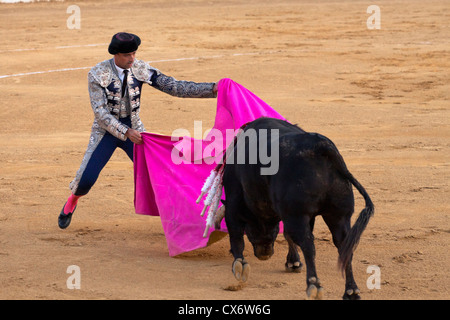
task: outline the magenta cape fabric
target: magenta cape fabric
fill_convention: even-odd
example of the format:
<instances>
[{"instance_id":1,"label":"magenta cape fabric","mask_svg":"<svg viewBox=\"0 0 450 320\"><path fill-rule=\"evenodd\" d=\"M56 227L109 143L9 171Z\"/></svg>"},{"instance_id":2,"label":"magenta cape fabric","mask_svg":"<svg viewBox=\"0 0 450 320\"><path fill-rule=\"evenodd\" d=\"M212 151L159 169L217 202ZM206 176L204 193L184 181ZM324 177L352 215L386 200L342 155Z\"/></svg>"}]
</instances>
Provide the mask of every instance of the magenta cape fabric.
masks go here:
<instances>
[{"instance_id":1,"label":"magenta cape fabric","mask_svg":"<svg viewBox=\"0 0 450 320\"><path fill-rule=\"evenodd\" d=\"M145 215L160 216L166 238L170 257L189 251L207 246L214 228L210 230L207 239L203 237L207 212L202 218L203 200L197 205L196 201L206 179L217 164L216 159L221 156L227 142L225 138L218 144L213 144L211 136L213 132L224 136L232 130L237 130L243 125L262 116L285 119L267 104L247 89L230 79L221 79L218 84L217 110L213 131L203 140L198 140L188 137L174 137L148 133L142 133L144 144L135 146L134 153L135 209L136 213ZM223 220L221 231L226 232L225 222Z\"/></svg>"}]
</instances>

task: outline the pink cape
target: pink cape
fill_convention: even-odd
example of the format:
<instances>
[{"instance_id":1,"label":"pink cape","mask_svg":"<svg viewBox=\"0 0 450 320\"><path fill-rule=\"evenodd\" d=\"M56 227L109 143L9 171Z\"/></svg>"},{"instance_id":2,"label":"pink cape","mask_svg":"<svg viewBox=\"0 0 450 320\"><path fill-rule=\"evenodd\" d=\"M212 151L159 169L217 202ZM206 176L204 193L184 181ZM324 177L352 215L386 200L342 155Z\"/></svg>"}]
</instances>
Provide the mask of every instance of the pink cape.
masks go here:
<instances>
[{"instance_id":1,"label":"pink cape","mask_svg":"<svg viewBox=\"0 0 450 320\"><path fill-rule=\"evenodd\" d=\"M218 159L227 145L226 135L238 129L243 125L262 116L285 119L267 104L247 89L230 79L221 79L218 84L217 108L214 127L207 137L203 140L196 140L187 136L181 137L174 137L148 133L142 133L144 144L135 146L134 153L135 210L137 214L160 216L167 243L170 257L189 251L204 247L215 241L217 232L210 228L207 239L203 237L207 213L202 218L203 200L197 205L196 201L207 178L217 164ZM223 220L220 234L227 231ZM223 141L216 139L222 133Z\"/></svg>"}]
</instances>

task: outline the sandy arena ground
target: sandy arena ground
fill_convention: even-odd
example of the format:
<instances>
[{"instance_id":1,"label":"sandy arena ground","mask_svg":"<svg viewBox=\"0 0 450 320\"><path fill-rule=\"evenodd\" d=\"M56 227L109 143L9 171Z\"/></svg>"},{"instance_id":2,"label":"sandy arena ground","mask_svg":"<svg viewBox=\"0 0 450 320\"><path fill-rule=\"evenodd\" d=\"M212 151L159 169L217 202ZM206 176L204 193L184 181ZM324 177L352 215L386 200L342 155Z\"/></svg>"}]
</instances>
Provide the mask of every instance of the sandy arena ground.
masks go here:
<instances>
[{"instance_id":1,"label":"sandy arena ground","mask_svg":"<svg viewBox=\"0 0 450 320\"><path fill-rule=\"evenodd\" d=\"M333 140L341 151L350 170L366 188L376 206L376 212L364 234L354 257L354 272L363 299L449 299L449 268L450 92L450 6L447 0L376 1L381 10L381 30L369 30L366 23L370 15L366 11L373 1L252 0L216 1L212 0L168 1L80 1L0 4L0 85L1 91L0 166L0 299L305 299L305 273L291 274L283 272L288 245L281 235L276 242L275 255L268 261L257 261L248 243L245 254L253 270L245 287L231 291L236 282L231 272L228 237L209 247L170 258L159 218L135 215L133 203L134 188L132 164L121 150L117 151L88 195L82 198L69 229L58 229L57 217L69 193L68 185L79 166L87 144L93 117L87 90L87 71L96 63L109 58L107 46L113 33L124 31L137 33L143 41L137 57L150 62L166 74L185 80L214 81L228 77L247 87L289 119L309 131L320 132ZM193 130L194 120L202 120L204 130L214 124L216 99L177 99L146 86L142 94L141 117L148 131L169 134L178 127ZM325 299L341 299L345 282L336 268L337 251L322 219L318 217L315 230L318 274L325 289ZM70 290L66 284L70 264L80 266L82 288ZM80 29L69 29L67 7L74 4L80 8L81 20ZM369 289L367 268L374 265L381 269L381 289ZM357 194L357 214L362 208L362 198Z\"/></svg>"}]
</instances>

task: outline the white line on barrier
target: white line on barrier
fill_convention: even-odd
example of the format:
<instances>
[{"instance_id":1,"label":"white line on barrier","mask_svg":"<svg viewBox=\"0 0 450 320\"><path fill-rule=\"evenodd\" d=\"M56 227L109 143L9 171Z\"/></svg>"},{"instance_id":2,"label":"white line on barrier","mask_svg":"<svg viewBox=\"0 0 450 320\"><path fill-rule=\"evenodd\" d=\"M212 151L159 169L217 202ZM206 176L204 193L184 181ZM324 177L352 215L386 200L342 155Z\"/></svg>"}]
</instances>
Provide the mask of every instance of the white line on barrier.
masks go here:
<instances>
[{"instance_id":1,"label":"white line on barrier","mask_svg":"<svg viewBox=\"0 0 450 320\"><path fill-rule=\"evenodd\" d=\"M0 79L5 78L22 76L26 76L31 75L48 73L57 72L69 71L86 69L90 69L92 67L80 67L76 68L66 68L53 70L41 71L30 72L26 73L22 73L6 75L0 75Z\"/></svg>"},{"instance_id":2,"label":"white line on barrier","mask_svg":"<svg viewBox=\"0 0 450 320\"><path fill-rule=\"evenodd\" d=\"M100 43L98 44L94 44L76 45L58 46L54 47L30 48L8 49L4 50L0 50L0 53L13 52L32 51L40 50L59 49L76 48L89 47L104 46L109 44L107 43Z\"/></svg>"},{"instance_id":3,"label":"white line on barrier","mask_svg":"<svg viewBox=\"0 0 450 320\"><path fill-rule=\"evenodd\" d=\"M150 61L147 63L175 62L174 61L196 60L203 59L214 59L221 58L229 56L245 56L254 55L271 54L276 53L281 51L277 50L273 50L271 51L260 52L246 53L237 53L226 55L227 54L219 55L193 57L169 59ZM13 77L24 76L49 73L58 72L70 71L88 69L92 68L92 66L84 67L66 68L50 70L42 71L38 71L23 73L12 74L6 75L0 75L0 79Z\"/></svg>"}]
</instances>

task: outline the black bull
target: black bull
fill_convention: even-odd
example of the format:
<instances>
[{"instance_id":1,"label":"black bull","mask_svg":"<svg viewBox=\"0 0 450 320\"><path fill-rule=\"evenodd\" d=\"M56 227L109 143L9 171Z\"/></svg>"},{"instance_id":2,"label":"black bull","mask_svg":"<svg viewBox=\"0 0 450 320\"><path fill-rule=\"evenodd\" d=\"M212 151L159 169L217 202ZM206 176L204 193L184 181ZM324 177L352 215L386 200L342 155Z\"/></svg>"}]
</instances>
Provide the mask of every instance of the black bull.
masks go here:
<instances>
[{"instance_id":1,"label":"black bull","mask_svg":"<svg viewBox=\"0 0 450 320\"><path fill-rule=\"evenodd\" d=\"M234 260L232 269L236 278L243 281L247 279L250 268L243 255L245 233L253 246L255 256L263 260L270 258L273 253L274 242L279 232L279 221L283 222L284 228L283 233L289 245L289 249L285 266L288 271L299 272L302 266L297 249L297 245L301 248L306 263L307 297L320 299L322 295L322 287L316 272L313 229L316 216L321 215L332 234L333 241L339 252L339 267L345 274L345 288L344 299L359 299L359 291L353 276L351 262L353 253L367 224L374 211L373 203L365 190L348 170L342 157L333 142L321 135L307 132L285 121L269 118L260 118L243 127L243 132L234 145L234 152L230 153L224 164L223 183L225 194L225 218ZM251 152L260 152L262 131L265 135L264 140L266 151L278 149L272 148L274 143L278 143L279 158L271 155L272 161L277 161L277 171L272 174L261 175L261 169L269 167L267 163L243 161L239 161L239 152L245 151L245 159L251 159ZM365 205L353 227L351 227L351 217L354 211L354 200L352 184L365 199ZM256 132L256 140L245 134L250 130Z\"/></svg>"}]
</instances>

